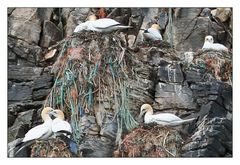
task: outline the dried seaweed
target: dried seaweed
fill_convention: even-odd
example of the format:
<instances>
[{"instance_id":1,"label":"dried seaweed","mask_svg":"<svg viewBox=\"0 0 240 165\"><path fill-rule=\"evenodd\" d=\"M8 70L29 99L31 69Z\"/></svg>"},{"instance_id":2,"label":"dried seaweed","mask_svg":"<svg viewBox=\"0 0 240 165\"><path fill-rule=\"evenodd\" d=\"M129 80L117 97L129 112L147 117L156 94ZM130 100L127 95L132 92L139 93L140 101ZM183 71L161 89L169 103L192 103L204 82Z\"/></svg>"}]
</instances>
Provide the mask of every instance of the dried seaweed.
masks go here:
<instances>
[{"instance_id":1,"label":"dried seaweed","mask_svg":"<svg viewBox=\"0 0 240 165\"><path fill-rule=\"evenodd\" d=\"M120 147L117 152L119 157L176 157L180 156L181 147L183 143L183 140L181 136L178 131L172 128L164 127L162 127L157 125L152 127L146 128L142 127L134 129L133 131L125 136Z\"/></svg>"}]
</instances>

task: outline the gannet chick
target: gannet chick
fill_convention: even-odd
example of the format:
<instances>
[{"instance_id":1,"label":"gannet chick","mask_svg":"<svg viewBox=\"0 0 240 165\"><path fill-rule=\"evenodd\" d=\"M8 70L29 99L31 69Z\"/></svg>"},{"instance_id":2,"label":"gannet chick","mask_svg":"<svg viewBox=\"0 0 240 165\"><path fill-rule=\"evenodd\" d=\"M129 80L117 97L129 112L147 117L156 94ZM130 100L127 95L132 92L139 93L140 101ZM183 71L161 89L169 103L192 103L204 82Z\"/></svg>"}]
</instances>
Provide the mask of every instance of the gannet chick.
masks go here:
<instances>
[{"instance_id":1,"label":"gannet chick","mask_svg":"<svg viewBox=\"0 0 240 165\"><path fill-rule=\"evenodd\" d=\"M144 30L143 35L146 40L150 40L154 41L158 40L162 40L162 36L160 32L160 26L157 24L153 24L151 27L151 28Z\"/></svg>"},{"instance_id":2,"label":"gannet chick","mask_svg":"<svg viewBox=\"0 0 240 165\"><path fill-rule=\"evenodd\" d=\"M218 43L214 43L213 37L209 35L205 37L205 41L203 46L202 49L203 50L207 50L211 49L214 50L218 50L227 51L228 53L228 48L223 45Z\"/></svg>"},{"instance_id":3,"label":"gannet chick","mask_svg":"<svg viewBox=\"0 0 240 165\"><path fill-rule=\"evenodd\" d=\"M44 122L44 123L37 126L31 129L26 133L24 138L23 138L22 142L25 142L36 139L44 139L44 140L51 136L52 132L52 120L50 116L49 115L49 114L53 109L49 107L47 107L43 109L41 113L41 116Z\"/></svg>"},{"instance_id":4,"label":"gannet chick","mask_svg":"<svg viewBox=\"0 0 240 165\"><path fill-rule=\"evenodd\" d=\"M95 15L91 15L90 17L89 15L89 20L85 22L80 24L75 28L74 32L81 32L83 30L89 31L93 31L105 33L111 32L115 30L123 29L132 28L131 26L126 26L122 25L118 22L114 20L109 18L105 18L97 19Z\"/></svg>"},{"instance_id":5,"label":"gannet chick","mask_svg":"<svg viewBox=\"0 0 240 165\"><path fill-rule=\"evenodd\" d=\"M153 115L153 110L151 106L152 105L147 104L143 104L141 107L141 109L139 117L140 117L145 113L146 113L144 117L144 123L148 124L151 123L156 123L163 126L177 126L183 124L188 123L194 120L195 118L188 119L184 120L180 118L173 114L169 113L164 113Z\"/></svg>"},{"instance_id":6,"label":"gannet chick","mask_svg":"<svg viewBox=\"0 0 240 165\"><path fill-rule=\"evenodd\" d=\"M70 125L67 121L63 120L65 119L64 113L60 110L57 109L50 112L50 114L54 116L55 117L57 117L53 120L52 125L52 129L53 133L57 134L60 133L65 133L70 134L72 133L72 129Z\"/></svg>"}]
</instances>

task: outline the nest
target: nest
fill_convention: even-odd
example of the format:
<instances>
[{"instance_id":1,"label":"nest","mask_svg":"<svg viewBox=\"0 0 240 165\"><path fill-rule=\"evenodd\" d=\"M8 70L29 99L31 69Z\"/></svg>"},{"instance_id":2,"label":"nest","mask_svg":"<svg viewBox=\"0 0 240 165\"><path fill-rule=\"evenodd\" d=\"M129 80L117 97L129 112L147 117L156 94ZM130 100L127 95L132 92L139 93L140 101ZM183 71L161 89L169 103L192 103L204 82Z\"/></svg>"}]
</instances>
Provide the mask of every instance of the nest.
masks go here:
<instances>
[{"instance_id":1,"label":"nest","mask_svg":"<svg viewBox=\"0 0 240 165\"><path fill-rule=\"evenodd\" d=\"M193 64L189 65L193 68L196 68L200 70L200 72L205 73L209 73L214 76L217 80L222 81L230 85L232 85L232 60L230 54L226 53L228 52L221 51L209 50L204 50L206 51L201 51L196 54L196 58L194 59Z\"/></svg>"},{"instance_id":2,"label":"nest","mask_svg":"<svg viewBox=\"0 0 240 165\"><path fill-rule=\"evenodd\" d=\"M133 61L133 56L127 51L126 47L118 36L113 34L104 34L92 32L84 32L66 39L61 44L57 60L52 67L52 71L55 76L55 82L51 91L46 100L45 106L61 109L66 115L66 117L70 122L73 129L73 139L79 144L81 140L81 119L86 113L95 116L100 111L100 107L104 107L103 111L111 112L115 114L115 118L118 122L118 141L121 135L123 127L124 127L130 130L136 127L138 123L134 120L129 111L128 94L128 78L134 76L131 66L134 66Z\"/></svg>"},{"instance_id":3,"label":"nest","mask_svg":"<svg viewBox=\"0 0 240 165\"><path fill-rule=\"evenodd\" d=\"M113 153L117 157L176 157L180 156L181 148L183 144L183 140L181 136L178 131L172 128L164 127L158 126L160 125L155 125L155 126L148 128L141 127L135 129L130 133L125 136L119 149Z\"/></svg>"},{"instance_id":4,"label":"nest","mask_svg":"<svg viewBox=\"0 0 240 165\"><path fill-rule=\"evenodd\" d=\"M31 153L30 157L72 157L72 153L70 151L68 146L64 141L59 138L55 138L57 139L50 139L46 141L42 140L40 141L36 141L31 147Z\"/></svg>"}]
</instances>

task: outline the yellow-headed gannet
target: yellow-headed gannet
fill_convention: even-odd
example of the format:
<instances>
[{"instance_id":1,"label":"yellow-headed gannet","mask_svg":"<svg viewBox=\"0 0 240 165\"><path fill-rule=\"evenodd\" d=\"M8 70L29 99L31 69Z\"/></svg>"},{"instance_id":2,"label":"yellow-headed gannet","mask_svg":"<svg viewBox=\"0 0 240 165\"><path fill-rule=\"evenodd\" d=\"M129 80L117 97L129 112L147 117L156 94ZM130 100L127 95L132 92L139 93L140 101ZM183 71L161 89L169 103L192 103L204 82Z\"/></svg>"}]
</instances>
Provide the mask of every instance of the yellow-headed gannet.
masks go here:
<instances>
[{"instance_id":1,"label":"yellow-headed gannet","mask_svg":"<svg viewBox=\"0 0 240 165\"><path fill-rule=\"evenodd\" d=\"M173 114L169 113L164 113L153 115L153 110L151 106L152 105L147 104L143 104L141 107L141 111L139 117L140 117L145 113L146 113L144 117L144 123L148 124L151 123L156 123L163 126L177 126L183 124L188 123L196 119L194 118L184 120L180 118Z\"/></svg>"},{"instance_id":2,"label":"yellow-headed gannet","mask_svg":"<svg viewBox=\"0 0 240 165\"><path fill-rule=\"evenodd\" d=\"M158 40L162 40L162 36L160 32L160 26L158 24L154 24L150 27L152 28L149 28L145 30L144 29L143 35L146 40L150 40L154 41Z\"/></svg>"},{"instance_id":3,"label":"yellow-headed gannet","mask_svg":"<svg viewBox=\"0 0 240 165\"><path fill-rule=\"evenodd\" d=\"M22 142L25 142L36 139L46 139L51 136L52 132L52 120L50 116L49 115L49 114L53 109L49 107L47 107L43 109L41 113L41 116L44 122L44 123L37 126L31 129L26 133L24 138L23 138Z\"/></svg>"},{"instance_id":4,"label":"yellow-headed gannet","mask_svg":"<svg viewBox=\"0 0 240 165\"><path fill-rule=\"evenodd\" d=\"M72 130L70 124L66 121L64 120L65 116L64 118L64 113L60 110L57 109L52 111L51 111L50 115L51 114L55 117L57 117L53 120L52 125L52 131L55 133L64 133L71 134L72 132Z\"/></svg>"},{"instance_id":5,"label":"yellow-headed gannet","mask_svg":"<svg viewBox=\"0 0 240 165\"><path fill-rule=\"evenodd\" d=\"M223 45L218 43L214 43L213 37L210 35L209 35L205 37L205 41L203 46L202 49L202 50L206 50L210 49L215 50L220 50L227 51L228 53L228 48Z\"/></svg>"},{"instance_id":6,"label":"yellow-headed gannet","mask_svg":"<svg viewBox=\"0 0 240 165\"><path fill-rule=\"evenodd\" d=\"M132 28L131 26L126 26L122 25L118 22L114 20L109 18L105 18L97 19L95 15L91 15L90 17L89 15L89 20L85 22L80 24L75 28L74 32L81 32L82 30L91 31L101 32L105 33L114 31L115 30L123 29Z\"/></svg>"}]
</instances>

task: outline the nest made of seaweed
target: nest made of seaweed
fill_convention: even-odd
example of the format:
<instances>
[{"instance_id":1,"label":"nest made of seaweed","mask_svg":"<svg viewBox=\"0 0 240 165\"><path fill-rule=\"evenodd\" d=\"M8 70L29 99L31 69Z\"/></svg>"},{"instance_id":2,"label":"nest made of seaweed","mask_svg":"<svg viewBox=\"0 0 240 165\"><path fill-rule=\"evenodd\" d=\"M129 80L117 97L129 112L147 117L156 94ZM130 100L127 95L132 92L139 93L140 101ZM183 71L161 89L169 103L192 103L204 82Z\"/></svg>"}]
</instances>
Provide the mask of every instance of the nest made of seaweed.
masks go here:
<instances>
[{"instance_id":1,"label":"nest made of seaweed","mask_svg":"<svg viewBox=\"0 0 240 165\"><path fill-rule=\"evenodd\" d=\"M181 148L183 144L183 140L178 130L168 127L164 127L157 125L152 126L154 127L143 127L143 126L135 129L124 137L120 148L114 152L114 156L119 157L178 157L180 156Z\"/></svg>"}]
</instances>

